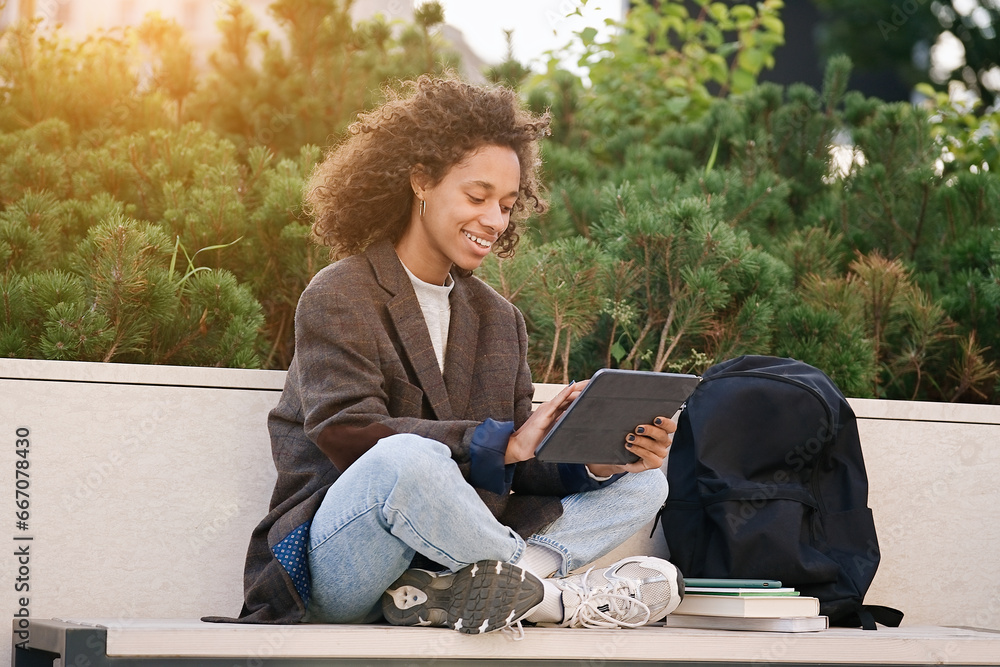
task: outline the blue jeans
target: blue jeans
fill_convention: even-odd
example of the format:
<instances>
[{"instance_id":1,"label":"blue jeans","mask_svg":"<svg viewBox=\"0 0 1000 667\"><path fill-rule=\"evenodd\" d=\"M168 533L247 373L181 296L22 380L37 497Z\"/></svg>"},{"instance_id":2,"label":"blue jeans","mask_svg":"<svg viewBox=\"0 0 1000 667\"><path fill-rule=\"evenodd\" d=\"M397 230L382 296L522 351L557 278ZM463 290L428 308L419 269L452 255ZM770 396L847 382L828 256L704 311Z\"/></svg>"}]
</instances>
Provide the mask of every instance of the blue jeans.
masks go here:
<instances>
[{"instance_id":1,"label":"blue jeans","mask_svg":"<svg viewBox=\"0 0 1000 667\"><path fill-rule=\"evenodd\" d=\"M347 469L329 490L310 527L309 564L311 575L311 592L306 621L329 623L373 622L381 617L379 602L382 593L408 568L416 551L454 571L484 558L517 563L527 544L515 531L497 521L473 488L465 481L447 446L439 442L411 434L398 434L381 440ZM563 556L560 576L609 552L646 525L661 507L667 495L667 482L660 469L626 475L604 488L562 497L563 515L526 542L551 548Z\"/></svg>"}]
</instances>

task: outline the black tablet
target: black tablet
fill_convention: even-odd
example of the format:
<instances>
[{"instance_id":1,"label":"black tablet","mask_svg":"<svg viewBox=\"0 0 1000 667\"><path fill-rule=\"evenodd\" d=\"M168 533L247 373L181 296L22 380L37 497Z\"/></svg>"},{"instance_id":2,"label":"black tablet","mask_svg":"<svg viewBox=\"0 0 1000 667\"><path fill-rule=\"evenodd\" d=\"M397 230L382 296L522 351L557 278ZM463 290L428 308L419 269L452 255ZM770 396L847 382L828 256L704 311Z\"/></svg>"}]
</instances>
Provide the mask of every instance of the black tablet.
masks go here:
<instances>
[{"instance_id":1,"label":"black tablet","mask_svg":"<svg viewBox=\"0 0 1000 667\"><path fill-rule=\"evenodd\" d=\"M558 419L535 451L536 458L544 462L610 464L628 464L639 459L624 447L625 439L638 425L651 423L656 416L672 417L683 404L701 379L694 375L613 369L602 369L597 372L584 390Z\"/></svg>"}]
</instances>

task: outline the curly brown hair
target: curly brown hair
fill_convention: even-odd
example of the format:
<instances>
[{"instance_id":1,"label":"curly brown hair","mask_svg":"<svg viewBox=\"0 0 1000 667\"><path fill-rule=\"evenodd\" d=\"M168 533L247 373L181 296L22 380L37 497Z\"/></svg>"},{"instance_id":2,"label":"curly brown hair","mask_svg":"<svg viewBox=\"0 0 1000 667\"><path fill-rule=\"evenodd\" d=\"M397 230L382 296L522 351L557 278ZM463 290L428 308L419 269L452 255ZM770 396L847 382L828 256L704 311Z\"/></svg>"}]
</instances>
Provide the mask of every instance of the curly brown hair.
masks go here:
<instances>
[{"instance_id":1,"label":"curly brown hair","mask_svg":"<svg viewBox=\"0 0 1000 667\"><path fill-rule=\"evenodd\" d=\"M314 220L312 231L317 241L330 247L333 258L361 253L371 242L384 238L396 242L408 226L414 194L410 183L411 171L419 164L436 185L459 161L483 146L494 145L512 148L520 162L519 191L509 225L493 247L502 258L512 255L519 238L517 220L546 211L546 202L540 197L538 140L548 133L549 115L537 116L524 108L515 92L507 88L476 86L452 78L438 79L423 75L415 81L404 82L398 90L387 90L387 100L381 107L359 115L358 120L349 126L348 135L328 152L324 160L316 167L307 186L306 205Z\"/></svg>"}]
</instances>

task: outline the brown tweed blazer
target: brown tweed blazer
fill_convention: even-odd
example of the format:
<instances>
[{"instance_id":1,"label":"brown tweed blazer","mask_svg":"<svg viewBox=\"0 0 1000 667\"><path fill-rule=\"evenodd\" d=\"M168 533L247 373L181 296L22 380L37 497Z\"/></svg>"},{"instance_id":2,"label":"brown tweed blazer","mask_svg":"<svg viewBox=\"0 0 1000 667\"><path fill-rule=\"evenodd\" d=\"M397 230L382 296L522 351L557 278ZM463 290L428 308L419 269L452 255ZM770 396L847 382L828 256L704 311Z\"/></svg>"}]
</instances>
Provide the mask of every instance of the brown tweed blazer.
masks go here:
<instances>
[{"instance_id":1,"label":"brown tweed blazer","mask_svg":"<svg viewBox=\"0 0 1000 667\"><path fill-rule=\"evenodd\" d=\"M320 271L300 297L295 317L295 352L280 401L267 420L278 477L268 513L252 534L245 569L245 603L239 619L245 622L286 623L301 621L306 608L297 582L275 556L276 545L285 546L290 536L299 539L337 476L381 438L399 432L419 434L446 443L467 478L469 467L469 447L474 429L486 418L523 424L531 412L532 383L526 360L527 338L522 313L479 279L454 270L455 286L451 294L451 318L445 369L442 376L413 287L390 243L379 242L360 255L344 259ZM512 495L501 496L479 489L480 495L498 519L526 537L556 519L563 509L557 499L567 494L556 465L530 461L517 464Z\"/></svg>"}]
</instances>

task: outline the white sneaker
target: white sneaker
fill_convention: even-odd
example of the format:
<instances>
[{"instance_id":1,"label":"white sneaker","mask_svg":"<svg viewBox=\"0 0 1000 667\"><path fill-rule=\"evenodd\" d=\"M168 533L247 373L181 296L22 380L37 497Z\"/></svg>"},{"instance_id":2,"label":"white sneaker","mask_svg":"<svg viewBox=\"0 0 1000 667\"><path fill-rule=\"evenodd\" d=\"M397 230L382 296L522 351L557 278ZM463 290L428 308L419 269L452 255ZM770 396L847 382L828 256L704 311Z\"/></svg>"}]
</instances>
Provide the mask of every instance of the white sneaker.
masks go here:
<instances>
[{"instance_id":1,"label":"white sneaker","mask_svg":"<svg viewBox=\"0 0 1000 667\"><path fill-rule=\"evenodd\" d=\"M596 628L638 627L650 622L659 620L676 608L683 596L683 578L678 569L666 560L644 556L634 556L620 560L604 570L596 571L592 568L581 574L550 580L561 589L564 612L561 626L579 628L587 627Z\"/></svg>"}]
</instances>

